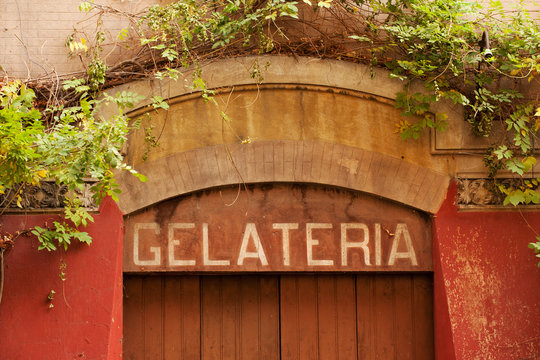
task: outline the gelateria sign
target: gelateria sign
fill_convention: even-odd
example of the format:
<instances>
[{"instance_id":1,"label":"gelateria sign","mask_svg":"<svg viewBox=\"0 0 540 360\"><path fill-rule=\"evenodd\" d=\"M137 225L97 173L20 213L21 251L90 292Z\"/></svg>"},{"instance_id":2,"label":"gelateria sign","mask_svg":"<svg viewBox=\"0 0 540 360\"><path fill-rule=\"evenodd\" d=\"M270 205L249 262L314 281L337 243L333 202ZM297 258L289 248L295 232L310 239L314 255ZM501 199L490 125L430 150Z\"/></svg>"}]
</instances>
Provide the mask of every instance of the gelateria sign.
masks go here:
<instances>
[{"instance_id":1,"label":"gelateria sign","mask_svg":"<svg viewBox=\"0 0 540 360\"><path fill-rule=\"evenodd\" d=\"M259 272L376 271L432 271L430 219L415 210L366 195L338 189L304 185L269 185L252 187L246 190L228 189L208 191L170 200L125 218L124 272L180 271L199 272Z\"/></svg>"}]
</instances>

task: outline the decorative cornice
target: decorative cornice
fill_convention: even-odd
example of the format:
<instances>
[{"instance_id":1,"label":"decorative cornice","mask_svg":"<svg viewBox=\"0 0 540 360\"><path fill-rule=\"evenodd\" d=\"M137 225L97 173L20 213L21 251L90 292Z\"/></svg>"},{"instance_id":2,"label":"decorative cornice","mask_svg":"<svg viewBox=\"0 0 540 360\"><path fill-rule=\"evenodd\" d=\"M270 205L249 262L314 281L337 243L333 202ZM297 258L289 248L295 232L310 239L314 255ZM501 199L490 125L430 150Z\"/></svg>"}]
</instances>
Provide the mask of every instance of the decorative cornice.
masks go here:
<instances>
[{"instance_id":1,"label":"decorative cornice","mask_svg":"<svg viewBox=\"0 0 540 360\"><path fill-rule=\"evenodd\" d=\"M491 178L457 178L457 204L460 209L505 208L506 209L514 207L510 205L504 206L503 202L506 196L499 190L498 185L503 185L507 187L515 187L520 185L520 179L512 178L499 178L495 179ZM531 207L536 207L539 205L533 204L524 205L524 206Z\"/></svg>"},{"instance_id":2,"label":"decorative cornice","mask_svg":"<svg viewBox=\"0 0 540 360\"><path fill-rule=\"evenodd\" d=\"M18 202L15 195L18 190L7 190L4 194L0 194L0 208L7 207L6 212L55 212L63 210L69 191L65 185L60 185L52 181L41 181L40 186L28 185L21 189L20 198ZM96 211L98 207L93 198L93 193L90 188L95 184L95 180L88 180L83 185L83 189L75 191L82 202L82 207L90 211Z\"/></svg>"}]
</instances>

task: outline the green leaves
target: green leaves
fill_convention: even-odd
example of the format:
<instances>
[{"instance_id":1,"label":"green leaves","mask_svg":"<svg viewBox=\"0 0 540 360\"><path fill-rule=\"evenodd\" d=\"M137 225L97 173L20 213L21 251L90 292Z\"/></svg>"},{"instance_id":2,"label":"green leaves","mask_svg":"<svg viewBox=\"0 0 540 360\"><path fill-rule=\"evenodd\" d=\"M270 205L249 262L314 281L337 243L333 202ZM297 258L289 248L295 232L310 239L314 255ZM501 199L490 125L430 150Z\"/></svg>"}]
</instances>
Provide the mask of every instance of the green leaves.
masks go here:
<instances>
[{"instance_id":1,"label":"green leaves","mask_svg":"<svg viewBox=\"0 0 540 360\"><path fill-rule=\"evenodd\" d=\"M533 243L529 243L528 247L532 249L536 255L537 258L540 258L540 236L537 236L536 239L537 241ZM538 266L540 267L540 262L539 260Z\"/></svg>"},{"instance_id":2,"label":"green leaves","mask_svg":"<svg viewBox=\"0 0 540 360\"><path fill-rule=\"evenodd\" d=\"M152 100L152 105L155 110L161 109L166 110L170 109L169 108L169 104L160 96L153 96L151 100Z\"/></svg>"},{"instance_id":3,"label":"green leaves","mask_svg":"<svg viewBox=\"0 0 540 360\"><path fill-rule=\"evenodd\" d=\"M80 232L69 226L64 223L53 221L53 227L49 228L44 228L37 226L35 226L31 233L36 236L40 244L37 249L40 250L54 251L59 247L67 250L73 239L74 240L91 245L92 240L88 233L84 232Z\"/></svg>"},{"instance_id":4,"label":"green leaves","mask_svg":"<svg viewBox=\"0 0 540 360\"><path fill-rule=\"evenodd\" d=\"M515 206L522 204L540 204L540 194L539 190L540 178L531 178L527 179L523 179L520 185L516 185L506 186L502 184L498 184L499 191L506 195L503 204L504 206L511 204Z\"/></svg>"},{"instance_id":5,"label":"green leaves","mask_svg":"<svg viewBox=\"0 0 540 360\"><path fill-rule=\"evenodd\" d=\"M255 6L252 0L230 0L206 1L184 0L175 2L162 6L156 5L151 7L141 18L138 24L140 33L144 34L150 32L150 36L143 36L140 40L142 45L147 45L158 53L161 58L168 63L165 67L169 69L181 67L187 68L193 65L197 66L201 57L206 55L196 49L211 49L210 54L216 53L236 44L249 46L254 38L258 40L260 52L271 51L274 47L272 38L266 35L263 29L273 23L280 17L287 17L298 19L298 2L287 0L274 0L263 2ZM156 72L156 77L160 79L167 77L177 79L179 74L161 69ZM327 8L331 6L332 0L322 0L317 3L318 7ZM194 83L195 89L200 86Z\"/></svg>"},{"instance_id":6,"label":"green leaves","mask_svg":"<svg viewBox=\"0 0 540 360\"><path fill-rule=\"evenodd\" d=\"M125 142L129 131L128 118L121 112L126 108L131 107L142 97L129 92L123 92L114 97L105 94L103 100L96 100L85 96L80 98L78 106L55 109L51 126L45 127L42 121L40 112L33 107L35 93L19 82L9 82L0 88L0 191L14 190L13 200L18 204L21 198L19 193L26 184L39 185L40 180L47 178L53 179L59 184L65 185L70 194L65 205L63 221L55 221L51 227L36 226L31 232L37 237L40 243L39 250L55 251L58 247L66 249L75 240L89 244L91 239L87 232L78 231L78 227L84 227L94 220L83 206L78 194L82 191L85 178L91 177L97 180L94 197L97 204L106 196L110 196L117 201L120 191L113 175L112 169L126 169L145 182L145 177L123 163L123 156L120 150ZM98 119L94 117L95 110L103 102L113 102L118 105L120 113L108 119ZM88 88L83 79L71 79L63 83L64 89L87 92Z\"/></svg>"}]
</instances>

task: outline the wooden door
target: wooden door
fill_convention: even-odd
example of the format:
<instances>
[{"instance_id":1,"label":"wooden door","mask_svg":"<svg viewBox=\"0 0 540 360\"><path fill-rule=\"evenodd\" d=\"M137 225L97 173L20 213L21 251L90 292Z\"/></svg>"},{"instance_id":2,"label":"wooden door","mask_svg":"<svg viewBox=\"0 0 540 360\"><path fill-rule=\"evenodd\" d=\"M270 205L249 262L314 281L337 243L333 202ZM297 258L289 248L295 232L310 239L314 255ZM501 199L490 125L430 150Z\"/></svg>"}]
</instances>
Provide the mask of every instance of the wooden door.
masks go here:
<instances>
[{"instance_id":1,"label":"wooden door","mask_svg":"<svg viewBox=\"0 0 540 360\"><path fill-rule=\"evenodd\" d=\"M433 349L433 308L432 281L430 275L365 275L347 276L324 275L320 276L281 276L281 349L282 359L306 360L311 359L339 359L380 360L397 359L432 360L434 356Z\"/></svg>"},{"instance_id":2,"label":"wooden door","mask_svg":"<svg viewBox=\"0 0 540 360\"><path fill-rule=\"evenodd\" d=\"M433 331L432 280L429 274L375 275L350 275L174 276L126 276L124 308L124 358L129 359L335 359L433 359Z\"/></svg>"}]
</instances>

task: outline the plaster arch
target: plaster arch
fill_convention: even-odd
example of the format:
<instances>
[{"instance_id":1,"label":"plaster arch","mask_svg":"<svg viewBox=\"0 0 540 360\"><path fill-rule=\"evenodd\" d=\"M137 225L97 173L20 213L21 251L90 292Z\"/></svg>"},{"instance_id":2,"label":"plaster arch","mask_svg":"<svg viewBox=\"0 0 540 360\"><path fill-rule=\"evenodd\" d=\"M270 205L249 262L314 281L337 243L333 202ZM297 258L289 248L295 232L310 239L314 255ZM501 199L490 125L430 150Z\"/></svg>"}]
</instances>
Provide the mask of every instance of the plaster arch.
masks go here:
<instances>
[{"instance_id":1,"label":"plaster arch","mask_svg":"<svg viewBox=\"0 0 540 360\"><path fill-rule=\"evenodd\" d=\"M368 193L402 203L429 213L436 213L444 199L450 182L450 177L405 161L382 154L343 145L310 141L264 141L247 144L240 144L211 146L174 154L142 165L139 170L150 175L148 182L142 183L133 177L123 177L121 183L123 192L120 196L120 207L124 214L128 214L164 200L192 192L221 186L242 183L246 184L276 182L301 183L311 183L336 186Z\"/></svg>"},{"instance_id":2,"label":"plaster arch","mask_svg":"<svg viewBox=\"0 0 540 360\"><path fill-rule=\"evenodd\" d=\"M405 204L430 213L435 213L444 199L450 180L446 162L431 157L429 136L419 143L410 144L417 149L407 154L422 156L400 156L398 152L379 149L377 137L384 132L379 131L370 145L346 139L347 134L334 138L316 134L294 137L282 132L269 137L260 129L255 141L242 144L228 140L221 143L204 131L196 136L199 140L195 145L177 146L174 142L184 135L178 127L164 129L170 132L170 138L160 153L146 162L134 162L133 150L128 149L128 159L141 173L149 175L149 182L141 183L128 174L120 174L118 178L123 193L119 197L121 211L128 214L166 199L203 189L241 183L286 182L297 183L315 183L341 187L372 194ZM310 94L320 99L325 96L340 104L363 101L376 103L372 121L380 122L378 110L388 108L384 133L393 133L393 119L400 114L391 105L402 84L388 77L384 70L372 69L377 73L372 77L368 66L339 61L279 56L263 56L220 60L203 65L203 72L209 88L224 93L233 88L255 91L264 89L275 94L280 91L288 91L292 94ZM189 107L186 101L201 101L197 94L182 81L141 81L123 85L111 91L130 91L145 95L146 100L136 105L131 114L135 117L150 111L151 97L156 95L169 99L174 106ZM290 125L307 110L315 117L320 109L301 109L301 103L276 104L288 106L296 111L288 119ZM267 62L271 64L263 73L264 80L251 78L250 71L255 66L263 68ZM346 114L336 114L338 121L331 125L336 128L344 125ZM459 117L459 112L442 102L441 109ZM103 109L101 115L106 116L115 113L114 105ZM131 137L130 142L140 148L142 135L138 134L138 142ZM264 115L264 106L252 111ZM201 114L191 113L204 117L210 113Z\"/></svg>"},{"instance_id":3,"label":"plaster arch","mask_svg":"<svg viewBox=\"0 0 540 360\"><path fill-rule=\"evenodd\" d=\"M380 68L371 68L367 65L335 60L306 57L264 55L254 56L229 58L206 62L200 66L209 89L230 88L235 86L269 84L307 84L357 91L388 99L395 100L397 93L402 90L402 82L396 79L389 78L388 71ZM146 96L143 100L135 104L132 112L149 107L152 103L151 96L162 96L165 100L200 92L190 87L188 82L182 80L192 78L193 70L188 70L183 71L180 81L162 80L140 80L121 85L110 90L111 93L129 91ZM463 119L463 108L453 106L451 102L444 100L433 105L433 110L444 112L451 118L458 118ZM114 104L108 104L99 111L105 116L117 113L119 108ZM419 83L414 85L411 91L422 91L423 86ZM260 75L255 76L255 69Z\"/></svg>"}]
</instances>

